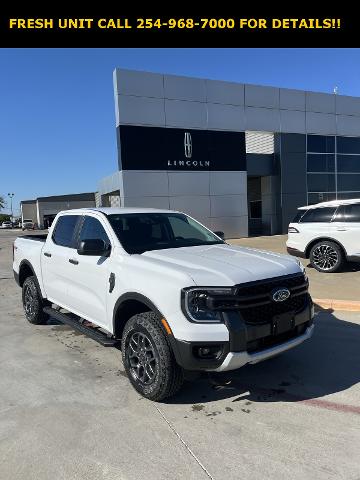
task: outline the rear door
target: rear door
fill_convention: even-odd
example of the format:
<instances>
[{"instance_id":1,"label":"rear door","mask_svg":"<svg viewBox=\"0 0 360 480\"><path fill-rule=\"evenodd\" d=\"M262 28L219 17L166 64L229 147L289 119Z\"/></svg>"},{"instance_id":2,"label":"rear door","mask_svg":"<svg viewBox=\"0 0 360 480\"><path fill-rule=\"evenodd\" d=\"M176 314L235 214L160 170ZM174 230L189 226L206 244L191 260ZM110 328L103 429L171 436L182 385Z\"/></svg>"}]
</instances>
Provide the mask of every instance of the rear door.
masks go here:
<instances>
[{"instance_id":1,"label":"rear door","mask_svg":"<svg viewBox=\"0 0 360 480\"><path fill-rule=\"evenodd\" d=\"M76 249L72 254L71 273L68 292L68 300L74 313L95 323L111 331L112 326L106 324L107 299L109 294L109 284L111 256L99 256L79 255ZM77 246L82 240L89 239L102 239L106 244L111 246L110 238L111 234L107 226L102 224L99 219L91 215L85 215L82 220L79 230L77 241Z\"/></svg>"},{"instance_id":2,"label":"rear door","mask_svg":"<svg viewBox=\"0 0 360 480\"><path fill-rule=\"evenodd\" d=\"M347 255L350 256L360 256L360 204L351 204L347 205L343 205L339 207L333 220L331 223L331 237L335 239L343 245Z\"/></svg>"},{"instance_id":3,"label":"rear door","mask_svg":"<svg viewBox=\"0 0 360 480\"><path fill-rule=\"evenodd\" d=\"M73 256L75 249L75 238L81 216L64 214L58 218L54 229L52 235L48 237L41 253L41 264L44 287L48 299L57 304L66 308L70 306L68 296L68 288L71 281L72 269L68 259Z\"/></svg>"},{"instance_id":4,"label":"rear door","mask_svg":"<svg viewBox=\"0 0 360 480\"><path fill-rule=\"evenodd\" d=\"M336 207L323 207L317 208L310 209L304 214L296 228L298 228L302 235L302 243L307 246L310 242L316 238L325 237L329 236L330 227L330 223L336 211Z\"/></svg>"}]
</instances>

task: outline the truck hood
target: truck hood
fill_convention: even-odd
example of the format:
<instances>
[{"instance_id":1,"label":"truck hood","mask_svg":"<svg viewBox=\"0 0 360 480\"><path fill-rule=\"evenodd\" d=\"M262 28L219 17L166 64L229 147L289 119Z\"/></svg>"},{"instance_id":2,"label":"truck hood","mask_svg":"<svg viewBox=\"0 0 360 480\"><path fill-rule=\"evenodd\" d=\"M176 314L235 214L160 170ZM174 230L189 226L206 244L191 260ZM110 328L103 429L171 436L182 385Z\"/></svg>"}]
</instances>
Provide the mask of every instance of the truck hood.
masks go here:
<instances>
[{"instance_id":1,"label":"truck hood","mask_svg":"<svg viewBox=\"0 0 360 480\"><path fill-rule=\"evenodd\" d=\"M302 272L298 262L289 256L266 251L224 244L216 245L189 247L149 251L142 254L142 257L152 259L186 272L192 278L196 285L203 286L225 286Z\"/></svg>"}]
</instances>

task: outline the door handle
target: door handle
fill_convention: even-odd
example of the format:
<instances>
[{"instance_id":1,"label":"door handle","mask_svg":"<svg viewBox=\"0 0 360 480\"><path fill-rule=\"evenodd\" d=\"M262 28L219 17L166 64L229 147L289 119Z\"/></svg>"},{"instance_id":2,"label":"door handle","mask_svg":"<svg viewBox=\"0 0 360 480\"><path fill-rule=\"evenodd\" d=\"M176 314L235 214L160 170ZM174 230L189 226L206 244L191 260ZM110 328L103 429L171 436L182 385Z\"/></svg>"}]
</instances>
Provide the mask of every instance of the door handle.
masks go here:
<instances>
[{"instance_id":1,"label":"door handle","mask_svg":"<svg viewBox=\"0 0 360 480\"><path fill-rule=\"evenodd\" d=\"M67 260L72 264L77 265L79 264L79 261L77 260L69 258L71 259Z\"/></svg>"},{"instance_id":2,"label":"door handle","mask_svg":"<svg viewBox=\"0 0 360 480\"><path fill-rule=\"evenodd\" d=\"M349 229L345 228L337 228L336 231L346 231Z\"/></svg>"},{"instance_id":3,"label":"door handle","mask_svg":"<svg viewBox=\"0 0 360 480\"><path fill-rule=\"evenodd\" d=\"M52 254L48 252L44 252L44 256L49 257L53 256L52 255Z\"/></svg>"}]
</instances>

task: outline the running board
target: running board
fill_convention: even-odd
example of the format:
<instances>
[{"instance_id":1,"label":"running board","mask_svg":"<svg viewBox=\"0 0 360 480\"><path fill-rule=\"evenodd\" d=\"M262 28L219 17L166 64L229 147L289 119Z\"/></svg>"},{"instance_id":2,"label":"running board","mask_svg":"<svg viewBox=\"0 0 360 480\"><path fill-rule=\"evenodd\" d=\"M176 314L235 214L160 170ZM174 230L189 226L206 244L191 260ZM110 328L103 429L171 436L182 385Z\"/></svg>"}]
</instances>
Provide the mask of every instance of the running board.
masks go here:
<instances>
[{"instance_id":1,"label":"running board","mask_svg":"<svg viewBox=\"0 0 360 480\"><path fill-rule=\"evenodd\" d=\"M114 347L121 342L120 340L110 337L100 330L90 327L84 325L80 323L77 316L71 313L62 313L50 307L44 307L43 310L45 313L59 321L70 326L80 332L88 336L97 342L106 347Z\"/></svg>"}]
</instances>

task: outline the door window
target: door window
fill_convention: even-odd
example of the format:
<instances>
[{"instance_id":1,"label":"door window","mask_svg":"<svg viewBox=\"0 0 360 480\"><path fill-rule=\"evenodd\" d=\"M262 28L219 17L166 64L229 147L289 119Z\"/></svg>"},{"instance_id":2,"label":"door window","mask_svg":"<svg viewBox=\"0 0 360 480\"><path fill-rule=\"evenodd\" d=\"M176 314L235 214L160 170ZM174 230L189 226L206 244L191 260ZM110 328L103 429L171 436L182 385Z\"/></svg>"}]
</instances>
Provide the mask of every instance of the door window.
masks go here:
<instances>
[{"instance_id":1,"label":"door window","mask_svg":"<svg viewBox=\"0 0 360 480\"><path fill-rule=\"evenodd\" d=\"M324 208L319 208L309 209L304 215L301 219L301 223L318 222L322 223L326 222L330 222L335 212L336 208L334 207L322 207Z\"/></svg>"},{"instance_id":2,"label":"door window","mask_svg":"<svg viewBox=\"0 0 360 480\"><path fill-rule=\"evenodd\" d=\"M344 221L347 222L356 222L360 223L360 204L354 204L352 205L347 205L345 208L345 217Z\"/></svg>"},{"instance_id":3,"label":"door window","mask_svg":"<svg viewBox=\"0 0 360 480\"><path fill-rule=\"evenodd\" d=\"M110 245L110 241L108 236L100 222L100 221L93 217L86 216L83 223L79 237L79 243L84 240L93 239L100 239L104 241L106 246Z\"/></svg>"},{"instance_id":4,"label":"door window","mask_svg":"<svg viewBox=\"0 0 360 480\"><path fill-rule=\"evenodd\" d=\"M77 215L62 215L57 221L54 232L52 236L52 240L53 240L55 244L66 247L74 248L74 234L77 223L80 217Z\"/></svg>"}]
</instances>

